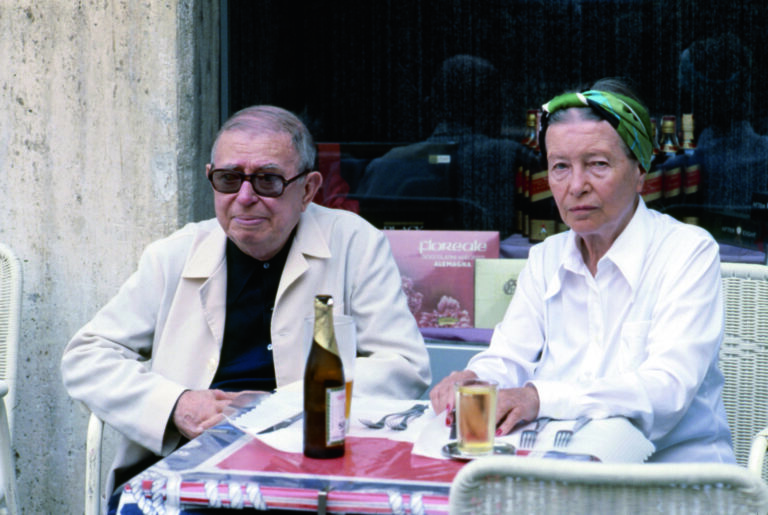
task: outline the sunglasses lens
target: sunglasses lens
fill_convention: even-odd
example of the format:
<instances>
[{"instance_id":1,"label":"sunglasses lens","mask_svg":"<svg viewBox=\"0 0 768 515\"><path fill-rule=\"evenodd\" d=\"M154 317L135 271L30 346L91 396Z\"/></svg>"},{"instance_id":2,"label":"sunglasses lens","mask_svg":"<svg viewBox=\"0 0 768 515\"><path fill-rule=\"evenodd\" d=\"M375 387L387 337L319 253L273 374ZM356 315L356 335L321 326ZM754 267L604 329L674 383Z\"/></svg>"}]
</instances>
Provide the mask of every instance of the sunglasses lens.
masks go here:
<instances>
[{"instance_id":1,"label":"sunglasses lens","mask_svg":"<svg viewBox=\"0 0 768 515\"><path fill-rule=\"evenodd\" d=\"M214 171L211 176L211 181L215 190L224 193L233 193L239 191L242 184L243 179L241 175L233 172L225 171Z\"/></svg>"}]
</instances>

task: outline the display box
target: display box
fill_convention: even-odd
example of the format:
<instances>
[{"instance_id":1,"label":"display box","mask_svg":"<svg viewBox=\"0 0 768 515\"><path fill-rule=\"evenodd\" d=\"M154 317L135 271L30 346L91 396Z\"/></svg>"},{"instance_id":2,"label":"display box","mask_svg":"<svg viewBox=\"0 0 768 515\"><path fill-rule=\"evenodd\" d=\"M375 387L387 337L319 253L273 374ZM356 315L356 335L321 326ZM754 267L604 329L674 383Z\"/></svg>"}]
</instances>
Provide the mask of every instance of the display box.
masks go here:
<instances>
[{"instance_id":1,"label":"display box","mask_svg":"<svg viewBox=\"0 0 768 515\"><path fill-rule=\"evenodd\" d=\"M475 264L475 328L493 328L501 321L512 298L516 289L517 279L526 262L526 259L476 259Z\"/></svg>"},{"instance_id":2,"label":"display box","mask_svg":"<svg viewBox=\"0 0 768 515\"><path fill-rule=\"evenodd\" d=\"M475 260L483 258L499 258L499 233L494 231L426 231L390 230L384 232L390 243L395 260L401 273L403 289L407 296L409 307L420 327L466 328L474 327L475 319Z\"/></svg>"}]
</instances>

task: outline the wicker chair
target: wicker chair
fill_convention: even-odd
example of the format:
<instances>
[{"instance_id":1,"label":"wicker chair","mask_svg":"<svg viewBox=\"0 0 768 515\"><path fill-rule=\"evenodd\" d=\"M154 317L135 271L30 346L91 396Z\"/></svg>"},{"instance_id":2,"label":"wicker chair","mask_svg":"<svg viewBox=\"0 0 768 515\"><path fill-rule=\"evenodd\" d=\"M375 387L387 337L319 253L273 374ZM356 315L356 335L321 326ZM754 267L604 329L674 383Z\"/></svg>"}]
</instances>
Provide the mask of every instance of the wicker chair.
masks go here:
<instances>
[{"instance_id":1,"label":"wicker chair","mask_svg":"<svg viewBox=\"0 0 768 515\"><path fill-rule=\"evenodd\" d=\"M104 422L91 412L90 414L87 431L86 442L85 497L84 515L100 515L102 506L106 506L106 500L107 492L102 492L102 448L104 429Z\"/></svg>"},{"instance_id":2,"label":"wicker chair","mask_svg":"<svg viewBox=\"0 0 768 515\"><path fill-rule=\"evenodd\" d=\"M764 514L768 513L768 485L752 472L738 465L720 464L612 464L500 456L475 460L460 469L450 488L449 514L456 515L506 514L527 515L633 514Z\"/></svg>"},{"instance_id":3,"label":"wicker chair","mask_svg":"<svg viewBox=\"0 0 768 515\"><path fill-rule=\"evenodd\" d=\"M0 499L4 499L8 513L14 514L18 512L14 455L12 449L13 410L15 403L16 369L21 307L22 269L19 261L10 248L0 243L0 397L4 397L0 404L0 484L2 489Z\"/></svg>"},{"instance_id":4,"label":"wicker chair","mask_svg":"<svg viewBox=\"0 0 768 515\"><path fill-rule=\"evenodd\" d=\"M738 463L760 473L762 478L768 482L768 466L763 462L768 445L768 266L755 264L721 263L725 312L725 334L720 353L719 366L725 377L723 398L733 439L734 449Z\"/></svg>"},{"instance_id":5,"label":"wicker chair","mask_svg":"<svg viewBox=\"0 0 768 515\"><path fill-rule=\"evenodd\" d=\"M725 333L718 363L725 377L723 397L739 465L715 464L605 464L509 457L491 457L472 462L459 471L451 487L450 510L451 515L492 513L551 514L611 513L615 514L768 513L768 485L764 458L768 447L768 312L768 266L749 264L721 263L725 316Z\"/></svg>"}]
</instances>

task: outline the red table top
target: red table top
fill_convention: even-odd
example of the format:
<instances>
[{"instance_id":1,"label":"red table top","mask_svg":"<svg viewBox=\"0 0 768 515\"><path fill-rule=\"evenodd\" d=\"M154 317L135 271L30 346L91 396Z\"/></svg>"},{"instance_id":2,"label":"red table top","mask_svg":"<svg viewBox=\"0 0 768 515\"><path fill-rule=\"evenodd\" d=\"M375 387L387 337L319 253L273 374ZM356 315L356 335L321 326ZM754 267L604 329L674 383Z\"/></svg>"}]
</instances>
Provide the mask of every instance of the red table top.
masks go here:
<instances>
[{"instance_id":1,"label":"red table top","mask_svg":"<svg viewBox=\"0 0 768 515\"><path fill-rule=\"evenodd\" d=\"M413 443L396 441L380 438L366 438L346 437L346 451L343 457L325 460L309 458L300 453L290 453L278 451L256 439L251 440L216 464L216 468L226 471L274 472L349 477L362 477L370 479L424 481L442 483L450 483L455 475L465 463L451 460L438 460L411 454Z\"/></svg>"}]
</instances>

